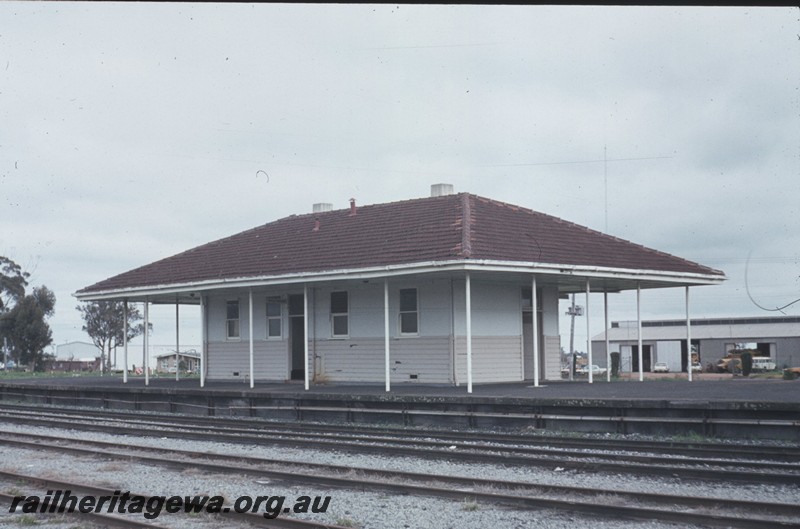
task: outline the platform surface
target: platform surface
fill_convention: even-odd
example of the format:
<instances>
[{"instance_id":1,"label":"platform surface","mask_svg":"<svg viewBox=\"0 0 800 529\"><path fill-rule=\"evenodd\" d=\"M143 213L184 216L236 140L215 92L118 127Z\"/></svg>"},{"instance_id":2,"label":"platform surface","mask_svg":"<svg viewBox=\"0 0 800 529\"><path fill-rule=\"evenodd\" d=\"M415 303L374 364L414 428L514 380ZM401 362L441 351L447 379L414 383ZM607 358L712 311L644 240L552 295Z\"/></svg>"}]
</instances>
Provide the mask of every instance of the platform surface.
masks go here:
<instances>
[{"instance_id":1,"label":"platform surface","mask_svg":"<svg viewBox=\"0 0 800 529\"><path fill-rule=\"evenodd\" d=\"M312 384L308 391L304 391L302 382L274 383L256 381L253 390L246 381L207 381L202 391L212 393L216 391L231 391L278 395L384 395L434 397L526 398L539 399L659 400L704 402L709 401L734 401L800 403L800 380L791 380L704 375L690 382L684 379L666 378L651 378L641 382L636 379L607 382L603 379L590 384L586 380L546 382L535 388L532 382L495 384L474 384L472 395L468 394L466 386L411 384L394 384L387 395L383 384ZM69 388L148 389L172 389L201 390L198 378L187 378L176 381L174 376L151 376L147 387L143 376L130 377L127 384L123 383L122 376L109 376L10 378L0 379L0 387L21 384L64 389Z\"/></svg>"}]
</instances>

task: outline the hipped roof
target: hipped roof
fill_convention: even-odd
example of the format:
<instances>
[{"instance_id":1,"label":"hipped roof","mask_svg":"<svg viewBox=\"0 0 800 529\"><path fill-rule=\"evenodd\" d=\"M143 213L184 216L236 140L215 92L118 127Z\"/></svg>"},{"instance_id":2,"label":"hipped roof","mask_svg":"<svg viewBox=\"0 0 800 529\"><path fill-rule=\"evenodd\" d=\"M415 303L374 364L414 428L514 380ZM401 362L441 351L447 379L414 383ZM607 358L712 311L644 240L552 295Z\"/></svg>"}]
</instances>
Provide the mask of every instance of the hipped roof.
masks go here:
<instances>
[{"instance_id":1,"label":"hipped roof","mask_svg":"<svg viewBox=\"0 0 800 529\"><path fill-rule=\"evenodd\" d=\"M202 284L206 286L235 279L283 277L295 275L308 276L336 270L353 271L425 263L517 263L535 270L537 266L557 266L627 270L644 270L704 279L697 284L708 284L725 279L723 272L659 251L641 246L543 213L466 193L356 207L355 214L349 209L290 216L189 250L98 282L77 292L76 297L92 300L92 294L120 292L158 286Z\"/></svg>"}]
</instances>

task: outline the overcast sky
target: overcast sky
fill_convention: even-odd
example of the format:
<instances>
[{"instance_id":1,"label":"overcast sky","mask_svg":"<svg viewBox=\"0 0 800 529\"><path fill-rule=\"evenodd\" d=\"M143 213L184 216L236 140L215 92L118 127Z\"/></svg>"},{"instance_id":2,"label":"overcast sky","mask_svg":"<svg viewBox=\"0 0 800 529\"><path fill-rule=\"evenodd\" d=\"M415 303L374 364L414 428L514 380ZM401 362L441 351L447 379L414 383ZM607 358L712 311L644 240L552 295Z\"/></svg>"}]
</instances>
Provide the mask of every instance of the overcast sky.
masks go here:
<instances>
[{"instance_id":1,"label":"overcast sky","mask_svg":"<svg viewBox=\"0 0 800 529\"><path fill-rule=\"evenodd\" d=\"M644 7L446 6L0 2L0 252L31 272L32 285L48 285L58 296L52 324L55 344L87 340L72 294L78 289L143 264L291 214L309 212L316 201L347 207L350 196L363 205L428 196L431 183L447 182L464 191L531 208L597 229L639 243L724 270L727 284L692 289L692 312L694 317L769 316L748 299L744 268L749 254L749 289L757 303L772 309L800 298L800 16L798 8ZM643 293L643 318L684 318L683 289ZM174 343L174 307L154 312L155 343ZM611 295L611 320L635 319L635 294ZM185 342L199 344L196 316L186 309ZM593 302L592 334L602 331L602 297ZM585 322L577 323L576 341L585 340ZM569 324L562 318L562 344L567 345ZM800 302L783 311L800 315Z\"/></svg>"}]
</instances>

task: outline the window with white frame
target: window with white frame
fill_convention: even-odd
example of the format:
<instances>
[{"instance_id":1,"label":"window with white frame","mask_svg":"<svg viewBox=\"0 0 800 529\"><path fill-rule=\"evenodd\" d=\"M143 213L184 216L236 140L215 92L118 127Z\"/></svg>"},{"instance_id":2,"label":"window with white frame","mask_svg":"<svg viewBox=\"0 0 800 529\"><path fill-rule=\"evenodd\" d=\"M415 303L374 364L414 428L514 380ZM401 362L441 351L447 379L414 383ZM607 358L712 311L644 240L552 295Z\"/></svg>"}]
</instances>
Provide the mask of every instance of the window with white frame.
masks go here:
<instances>
[{"instance_id":1,"label":"window with white frame","mask_svg":"<svg viewBox=\"0 0 800 529\"><path fill-rule=\"evenodd\" d=\"M240 338L240 325L239 300L229 301L228 300L226 310L226 335L228 339L236 339Z\"/></svg>"},{"instance_id":2,"label":"window with white frame","mask_svg":"<svg viewBox=\"0 0 800 529\"><path fill-rule=\"evenodd\" d=\"M332 336L335 337L345 337L349 335L348 300L348 291L331 292L331 309L330 307Z\"/></svg>"},{"instance_id":3,"label":"window with white frame","mask_svg":"<svg viewBox=\"0 0 800 529\"><path fill-rule=\"evenodd\" d=\"M400 335L414 335L418 334L418 292L416 288L399 289L399 299Z\"/></svg>"},{"instance_id":4,"label":"window with white frame","mask_svg":"<svg viewBox=\"0 0 800 529\"><path fill-rule=\"evenodd\" d=\"M268 298L266 303L267 333L267 339L277 339L281 338L282 332L282 311L280 299Z\"/></svg>"}]
</instances>

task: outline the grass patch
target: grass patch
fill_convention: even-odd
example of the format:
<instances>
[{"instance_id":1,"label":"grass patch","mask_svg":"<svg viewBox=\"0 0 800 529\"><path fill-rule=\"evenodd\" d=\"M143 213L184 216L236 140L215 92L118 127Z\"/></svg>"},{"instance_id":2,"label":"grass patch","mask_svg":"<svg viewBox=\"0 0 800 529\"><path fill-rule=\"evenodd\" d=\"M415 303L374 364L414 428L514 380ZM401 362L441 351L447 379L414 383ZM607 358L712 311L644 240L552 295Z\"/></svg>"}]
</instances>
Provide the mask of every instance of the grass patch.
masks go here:
<instances>
[{"instance_id":1,"label":"grass patch","mask_svg":"<svg viewBox=\"0 0 800 529\"><path fill-rule=\"evenodd\" d=\"M693 443L708 442L712 439L700 433L692 431L684 434L679 434L671 438L675 441Z\"/></svg>"},{"instance_id":2,"label":"grass patch","mask_svg":"<svg viewBox=\"0 0 800 529\"><path fill-rule=\"evenodd\" d=\"M465 499L462 505L462 510L469 512L477 511L479 507L477 502L473 500L474 501L468 501Z\"/></svg>"}]
</instances>

